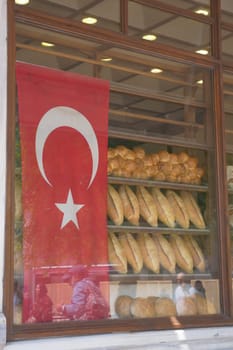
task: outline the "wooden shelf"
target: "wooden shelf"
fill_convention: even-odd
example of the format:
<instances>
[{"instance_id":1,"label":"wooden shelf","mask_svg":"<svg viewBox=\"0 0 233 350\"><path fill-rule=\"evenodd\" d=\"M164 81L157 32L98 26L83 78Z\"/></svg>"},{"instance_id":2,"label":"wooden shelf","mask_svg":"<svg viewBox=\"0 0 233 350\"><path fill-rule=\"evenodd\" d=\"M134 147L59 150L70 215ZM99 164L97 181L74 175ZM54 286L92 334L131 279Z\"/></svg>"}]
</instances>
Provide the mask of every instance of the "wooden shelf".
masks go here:
<instances>
[{"instance_id":1,"label":"wooden shelf","mask_svg":"<svg viewBox=\"0 0 233 350\"><path fill-rule=\"evenodd\" d=\"M139 185L151 187L168 188L178 190L186 190L202 192L207 192L208 190L208 186L204 184L202 185L194 185L190 184L176 183L157 181L141 179L137 179L120 177L109 176L108 178L108 182L112 184L129 184L133 186L135 186ZM233 194L233 189L232 192Z\"/></svg>"},{"instance_id":2,"label":"wooden shelf","mask_svg":"<svg viewBox=\"0 0 233 350\"><path fill-rule=\"evenodd\" d=\"M115 232L121 232L142 233L157 233L167 234L176 233L182 235L186 234L197 235L209 235L211 230L207 229L199 229L192 227L189 229L184 229L179 227L171 228L164 226L153 227L148 225L149 226L142 226L124 225L118 226L110 224L107 226L108 230L108 231Z\"/></svg>"}]
</instances>

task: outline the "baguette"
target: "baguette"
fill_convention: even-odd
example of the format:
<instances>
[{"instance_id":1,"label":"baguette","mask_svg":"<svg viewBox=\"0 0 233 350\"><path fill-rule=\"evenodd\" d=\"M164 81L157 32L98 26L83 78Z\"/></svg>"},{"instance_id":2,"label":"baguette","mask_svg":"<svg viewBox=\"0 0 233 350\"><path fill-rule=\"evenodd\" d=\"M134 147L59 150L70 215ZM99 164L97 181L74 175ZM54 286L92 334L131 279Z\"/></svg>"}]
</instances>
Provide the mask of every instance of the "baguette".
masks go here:
<instances>
[{"instance_id":1,"label":"baguette","mask_svg":"<svg viewBox=\"0 0 233 350\"><path fill-rule=\"evenodd\" d=\"M184 202L180 196L174 191L171 190L167 190L166 192L166 196L171 206L172 206L175 217L175 221L179 224L178 225L185 229L188 229L190 224L189 217L189 216L185 207Z\"/></svg>"},{"instance_id":2,"label":"baguette","mask_svg":"<svg viewBox=\"0 0 233 350\"><path fill-rule=\"evenodd\" d=\"M200 229L204 229L206 227L203 216L202 215L199 207L196 201L191 193L187 191L181 191L181 197L183 200L187 211L189 216L190 221L198 228Z\"/></svg>"},{"instance_id":3,"label":"baguette","mask_svg":"<svg viewBox=\"0 0 233 350\"><path fill-rule=\"evenodd\" d=\"M204 257L203 253L196 240L191 236L184 236L184 240L186 245L190 252L192 256L193 260L194 267L195 267L201 272L205 272L206 266Z\"/></svg>"},{"instance_id":4,"label":"baguette","mask_svg":"<svg viewBox=\"0 0 233 350\"><path fill-rule=\"evenodd\" d=\"M160 267L158 252L158 249L154 241L151 236L147 233L143 233L145 234L139 234L138 237L137 241L139 245L142 255L144 264L147 268L155 273L159 273Z\"/></svg>"},{"instance_id":5,"label":"baguette","mask_svg":"<svg viewBox=\"0 0 233 350\"><path fill-rule=\"evenodd\" d=\"M142 186L138 186L136 192L138 200L140 212L141 215L144 219L147 222L152 226L157 226L158 224L158 218L157 209L154 201L153 198L149 192Z\"/></svg>"},{"instance_id":6,"label":"baguette","mask_svg":"<svg viewBox=\"0 0 233 350\"><path fill-rule=\"evenodd\" d=\"M119 236L119 240L127 259L127 261L132 268L134 272L134 273L138 273L142 270L143 264L143 260L142 255L140 249L136 240L131 233L120 233Z\"/></svg>"},{"instance_id":7,"label":"baguette","mask_svg":"<svg viewBox=\"0 0 233 350\"><path fill-rule=\"evenodd\" d=\"M188 273L192 273L193 271L193 261L192 256L189 250L186 246L183 239L178 235L173 234L173 235L170 236L170 240L169 240L175 254L176 262L179 267L185 272Z\"/></svg>"},{"instance_id":8,"label":"baguette","mask_svg":"<svg viewBox=\"0 0 233 350\"><path fill-rule=\"evenodd\" d=\"M153 240L155 241L158 251L159 259L160 263L163 267L164 268L171 273L175 273L176 260L175 255L171 246L167 239L161 234L157 234L159 235L153 236Z\"/></svg>"},{"instance_id":9,"label":"baguette","mask_svg":"<svg viewBox=\"0 0 233 350\"><path fill-rule=\"evenodd\" d=\"M123 222L124 218L123 211L123 207L121 199L119 194L115 188L111 185L108 185L107 205L107 213L109 217L114 223L116 225L121 225Z\"/></svg>"},{"instance_id":10,"label":"baguette","mask_svg":"<svg viewBox=\"0 0 233 350\"><path fill-rule=\"evenodd\" d=\"M175 227L175 216L172 208L168 200L158 188L153 188L152 191L152 196L155 202L157 209L158 215L158 219L167 226L172 228Z\"/></svg>"},{"instance_id":11,"label":"baguette","mask_svg":"<svg viewBox=\"0 0 233 350\"><path fill-rule=\"evenodd\" d=\"M131 188L127 185L121 185L119 188L119 194L121 198L123 206L124 215L127 220L132 224L135 225L139 225L139 218L140 216L139 205L137 197Z\"/></svg>"},{"instance_id":12,"label":"baguette","mask_svg":"<svg viewBox=\"0 0 233 350\"><path fill-rule=\"evenodd\" d=\"M108 250L109 262L113 267L113 269L120 273L124 273L123 274L127 273L127 259L125 254L121 246L115 233L109 233L108 238Z\"/></svg>"}]
</instances>

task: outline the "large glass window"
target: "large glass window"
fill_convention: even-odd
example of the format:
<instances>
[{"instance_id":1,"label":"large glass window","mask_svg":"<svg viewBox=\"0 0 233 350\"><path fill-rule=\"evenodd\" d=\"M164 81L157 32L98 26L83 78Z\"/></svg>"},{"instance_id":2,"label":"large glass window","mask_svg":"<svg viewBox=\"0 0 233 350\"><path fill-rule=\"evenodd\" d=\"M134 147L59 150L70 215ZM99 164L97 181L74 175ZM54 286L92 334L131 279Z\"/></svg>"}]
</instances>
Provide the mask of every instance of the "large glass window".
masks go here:
<instances>
[{"instance_id":1,"label":"large glass window","mask_svg":"<svg viewBox=\"0 0 233 350\"><path fill-rule=\"evenodd\" d=\"M14 193L8 193L14 200L11 220L8 226L12 256L14 260L10 292L6 297L11 336L38 336L37 331L48 335L50 328L54 334L91 333L119 330L127 323L127 330L151 328L151 318L154 328L198 325L203 316L210 321L213 314L216 320L225 311L221 286L224 275L221 263L221 249L219 242L223 240L219 218L217 165L216 107L214 83L218 62L188 53L206 50L197 53L211 55L211 28L214 24L210 12L210 1L121 1L115 0L93 1L32 1L25 7L15 6L16 60L25 72L28 68L38 71L36 81L27 81L28 93L40 86L42 93L34 93L33 98L22 97L21 84L17 82L14 123L15 130L10 136L15 141L14 174ZM39 119L58 118L57 112L43 110L42 100L56 96L57 83L69 81L70 77L82 79L79 88L85 85L86 77L89 84L109 84L109 101L104 109L107 116L107 130L101 130L102 117L96 112L93 122L101 135L97 143L88 122L80 132L79 125L84 122L85 112L75 113L71 124L67 125L59 121L62 131L53 129L49 122L43 126ZM88 189L99 170L96 161L100 157L105 167L104 180L98 187L98 196L89 196L89 212L82 201L76 203L75 194L72 189L85 185ZM231 151L231 76L227 74L225 84L226 137L229 165L233 165ZM59 96L59 106L65 107L62 116L67 119L72 104L77 102L76 85L70 84ZM82 224L78 214L86 212L89 218L85 223L86 236L80 242L70 234L74 227L79 229ZM60 199L61 191L53 186L52 177L60 184L59 179L69 180L73 187L62 194L66 201ZM155 43L163 44L154 52L152 46L141 39L144 34L155 35ZM53 232L52 202L61 223ZM85 165L92 162L91 179L89 183ZM83 105L89 109L93 108L92 103L86 103L86 93L80 99ZM96 90L92 95L93 100L100 101L104 96ZM36 174L46 185L46 195L35 178ZM80 24L84 17L98 20L91 24ZM37 145L38 133L43 140L43 147ZM99 233L100 216L104 233ZM44 148L49 155L46 167ZM64 96L69 96L69 103L64 105ZM173 58L168 54L178 49ZM76 168L77 158L82 165ZM59 80L51 80L57 74ZM138 319L146 321L140 325ZM42 211L44 216L36 215Z\"/></svg>"}]
</instances>

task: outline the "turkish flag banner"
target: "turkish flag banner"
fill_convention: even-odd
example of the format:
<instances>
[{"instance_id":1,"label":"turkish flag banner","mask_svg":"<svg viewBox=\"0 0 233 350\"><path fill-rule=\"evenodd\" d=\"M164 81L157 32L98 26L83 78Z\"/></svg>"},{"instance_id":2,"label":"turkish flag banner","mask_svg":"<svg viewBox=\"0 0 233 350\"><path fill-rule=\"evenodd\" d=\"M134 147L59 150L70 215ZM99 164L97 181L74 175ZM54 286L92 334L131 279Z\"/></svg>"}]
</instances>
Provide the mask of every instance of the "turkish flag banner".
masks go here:
<instances>
[{"instance_id":1,"label":"turkish flag banner","mask_svg":"<svg viewBox=\"0 0 233 350\"><path fill-rule=\"evenodd\" d=\"M21 150L22 176L23 230L24 289L27 293L27 300L24 292L24 318L26 322L28 310L28 298L34 298L28 294L31 290L32 281L44 282L53 295L52 284L54 280L58 285L65 274L72 267L79 265L93 267L96 275L100 270L101 280L108 281L108 274L107 229L106 225L107 171L108 115L109 91L109 83L102 80L23 63L17 63L16 70L18 94L19 121ZM61 300L52 300L53 304Z\"/></svg>"}]
</instances>

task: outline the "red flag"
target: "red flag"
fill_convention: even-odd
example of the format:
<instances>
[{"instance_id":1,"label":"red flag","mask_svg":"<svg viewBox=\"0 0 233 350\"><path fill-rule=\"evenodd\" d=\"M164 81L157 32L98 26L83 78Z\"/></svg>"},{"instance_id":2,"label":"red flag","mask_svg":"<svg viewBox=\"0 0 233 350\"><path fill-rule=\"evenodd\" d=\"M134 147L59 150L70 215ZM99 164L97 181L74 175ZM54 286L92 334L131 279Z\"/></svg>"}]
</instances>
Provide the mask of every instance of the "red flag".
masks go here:
<instances>
[{"instance_id":1,"label":"red flag","mask_svg":"<svg viewBox=\"0 0 233 350\"><path fill-rule=\"evenodd\" d=\"M24 275L39 267L63 266L81 264L99 266L108 264L106 221L107 161L107 144L109 83L105 81L22 63L17 63L17 79L22 168L22 190L24 217L23 236L24 258ZM25 280L25 287L28 288L29 281Z\"/></svg>"}]
</instances>

